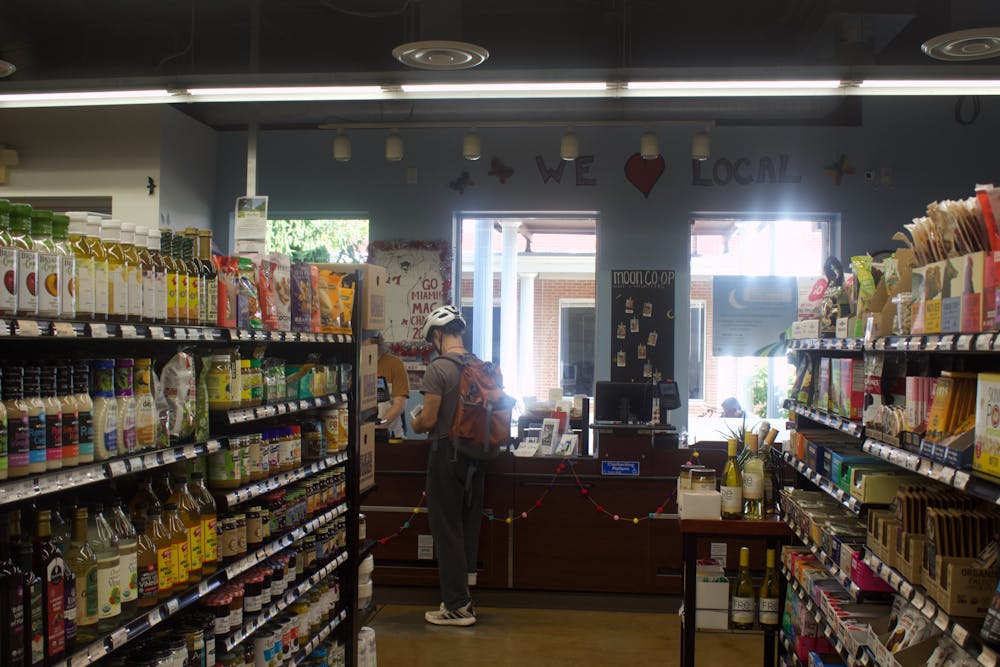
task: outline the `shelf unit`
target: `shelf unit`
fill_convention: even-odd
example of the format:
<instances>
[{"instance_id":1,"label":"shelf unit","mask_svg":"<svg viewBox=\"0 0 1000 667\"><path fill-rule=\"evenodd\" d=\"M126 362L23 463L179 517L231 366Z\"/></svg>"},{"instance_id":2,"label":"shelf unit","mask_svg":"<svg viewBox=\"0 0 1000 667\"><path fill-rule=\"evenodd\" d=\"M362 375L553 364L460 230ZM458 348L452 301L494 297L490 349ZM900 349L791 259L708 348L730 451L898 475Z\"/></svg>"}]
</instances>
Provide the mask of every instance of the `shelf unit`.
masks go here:
<instances>
[{"instance_id":1,"label":"shelf unit","mask_svg":"<svg viewBox=\"0 0 1000 667\"><path fill-rule=\"evenodd\" d=\"M863 438L864 428L862 424L834 414L814 408L796 401L787 400L784 407L791 412L858 439L859 441Z\"/></svg>"},{"instance_id":2,"label":"shelf unit","mask_svg":"<svg viewBox=\"0 0 1000 667\"><path fill-rule=\"evenodd\" d=\"M803 667L803 663L798 658L789 639L782 629L779 633L779 638L786 650L786 655L789 656L792 667Z\"/></svg>"},{"instance_id":3,"label":"shelf unit","mask_svg":"<svg viewBox=\"0 0 1000 667\"><path fill-rule=\"evenodd\" d=\"M224 412L212 414L214 419L221 420L224 416L224 422L230 425L237 425L320 408L342 405L348 403L349 397L347 393L334 393L306 399L302 399L266 404L254 407L230 409Z\"/></svg>"},{"instance_id":4,"label":"shelf unit","mask_svg":"<svg viewBox=\"0 0 1000 667\"><path fill-rule=\"evenodd\" d=\"M287 472L276 475L224 494L215 494L216 501L227 507L232 507L283 487L294 482L304 479L318 472L323 471L346 462L348 458L347 452L342 452L324 459Z\"/></svg>"},{"instance_id":5,"label":"shelf unit","mask_svg":"<svg viewBox=\"0 0 1000 667\"><path fill-rule=\"evenodd\" d=\"M288 667L297 666L301 664L347 617L347 610L343 609L310 641L298 655L289 660L284 664ZM352 655L351 651L348 647L348 656Z\"/></svg>"},{"instance_id":6,"label":"shelf unit","mask_svg":"<svg viewBox=\"0 0 1000 667\"><path fill-rule=\"evenodd\" d=\"M793 591L806 606L807 610L812 614L817 625L841 658L849 665L853 663L850 653L834 630L834 626L828 618L791 575L786 566L782 565L781 571L783 576L789 583Z\"/></svg>"},{"instance_id":7,"label":"shelf unit","mask_svg":"<svg viewBox=\"0 0 1000 667\"><path fill-rule=\"evenodd\" d=\"M809 548L813 554L826 569L830 575L839 583L855 602L861 601L863 594L861 590L850 578L848 573L844 572L820 546L814 543L810 537L804 534L791 521L786 518L788 525L803 544Z\"/></svg>"},{"instance_id":8,"label":"shelf unit","mask_svg":"<svg viewBox=\"0 0 1000 667\"><path fill-rule=\"evenodd\" d=\"M842 339L838 338L795 339L787 341L787 349L791 351L859 351L912 352L973 353L990 353L1000 350L1000 337L995 331L969 334L946 334L912 335L880 337L869 340L857 338Z\"/></svg>"},{"instance_id":9,"label":"shelf unit","mask_svg":"<svg viewBox=\"0 0 1000 667\"><path fill-rule=\"evenodd\" d=\"M800 474L837 501L846 509L859 516L866 511L869 506L861 502L835 485L832 481L818 473L788 452L783 452L782 457L786 464L793 468Z\"/></svg>"}]
</instances>

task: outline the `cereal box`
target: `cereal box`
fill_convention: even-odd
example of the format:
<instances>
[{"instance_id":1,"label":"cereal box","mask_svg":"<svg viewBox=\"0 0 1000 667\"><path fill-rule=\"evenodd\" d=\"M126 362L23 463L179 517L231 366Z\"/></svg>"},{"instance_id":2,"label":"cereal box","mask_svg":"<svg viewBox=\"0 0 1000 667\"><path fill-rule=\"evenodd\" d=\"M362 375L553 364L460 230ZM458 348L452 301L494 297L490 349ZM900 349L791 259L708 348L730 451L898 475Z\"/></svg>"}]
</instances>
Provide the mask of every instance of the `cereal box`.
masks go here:
<instances>
[{"instance_id":1,"label":"cereal box","mask_svg":"<svg viewBox=\"0 0 1000 667\"><path fill-rule=\"evenodd\" d=\"M990 373L982 373L978 375L977 386L975 433L975 445L973 463L973 469L996 476L1000 476L1000 374Z\"/></svg>"}]
</instances>

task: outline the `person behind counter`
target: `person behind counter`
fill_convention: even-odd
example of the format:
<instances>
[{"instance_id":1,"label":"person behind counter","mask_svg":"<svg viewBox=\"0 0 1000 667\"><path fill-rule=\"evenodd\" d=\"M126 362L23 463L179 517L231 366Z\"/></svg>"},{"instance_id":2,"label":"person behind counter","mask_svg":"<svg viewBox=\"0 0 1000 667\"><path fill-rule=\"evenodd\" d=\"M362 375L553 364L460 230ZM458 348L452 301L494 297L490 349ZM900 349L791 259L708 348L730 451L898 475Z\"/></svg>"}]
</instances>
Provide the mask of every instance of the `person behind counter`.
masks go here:
<instances>
[{"instance_id":1,"label":"person behind counter","mask_svg":"<svg viewBox=\"0 0 1000 667\"><path fill-rule=\"evenodd\" d=\"M378 414L379 420L376 428L386 429L389 438L405 438L405 429L402 418L409 395L409 383L407 374L402 360L390 352L388 344L380 334L372 339L378 346L377 376L385 380L386 386L385 397L379 392Z\"/></svg>"}]
</instances>

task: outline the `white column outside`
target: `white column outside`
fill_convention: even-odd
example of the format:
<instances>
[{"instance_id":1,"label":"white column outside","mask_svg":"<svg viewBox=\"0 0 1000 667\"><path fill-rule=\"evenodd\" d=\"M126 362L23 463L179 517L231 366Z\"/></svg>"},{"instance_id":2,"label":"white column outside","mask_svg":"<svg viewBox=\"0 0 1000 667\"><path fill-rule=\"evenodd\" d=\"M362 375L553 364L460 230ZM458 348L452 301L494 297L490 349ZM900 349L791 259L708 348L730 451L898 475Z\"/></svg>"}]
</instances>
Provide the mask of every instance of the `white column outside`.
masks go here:
<instances>
[{"instance_id":1,"label":"white column outside","mask_svg":"<svg viewBox=\"0 0 1000 667\"><path fill-rule=\"evenodd\" d=\"M519 350L519 371L518 375L519 385L523 395L531 395L535 394L535 389L534 330L534 292L537 273L523 273L519 276L520 286ZM547 401L547 396L540 398Z\"/></svg>"},{"instance_id":2,"label":"white column outside","mask_svg":"<svg viewBox=\"0 0 1000 667\"><path fill-rule=\"evenodd\" d=\"M493 337L492 329L493 289L492 239L493 221L489 219L476 220L475 229L473 304L473 353L485 361L492 361L493 357L492 343Z\"/></svg>"},{"instance_id":3,"label":"white column outside","mask_svg":"<svg viewBox=\"0 0 1000 667\"><path fill-rule=\"evenodd\" d=\"M520 383L518 373L518 322L517 283L518 270L517 231L522 221L514 219L501 220L502 238L502 246L500 288L500 308L501 338L500 363L505 385L509 393L519 393Z\"/></svg>"}]
</instances>

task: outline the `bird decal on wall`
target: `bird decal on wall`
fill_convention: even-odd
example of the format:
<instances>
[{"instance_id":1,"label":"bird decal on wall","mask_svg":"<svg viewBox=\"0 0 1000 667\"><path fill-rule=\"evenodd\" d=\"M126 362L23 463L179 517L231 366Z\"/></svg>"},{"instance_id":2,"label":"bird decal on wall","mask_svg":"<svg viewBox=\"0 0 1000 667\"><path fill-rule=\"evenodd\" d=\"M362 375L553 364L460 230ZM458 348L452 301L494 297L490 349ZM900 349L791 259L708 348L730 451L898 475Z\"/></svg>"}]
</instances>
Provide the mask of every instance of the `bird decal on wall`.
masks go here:
<instances>
[{"instance_id":1,"label":"bird decal on wall","mask_svg":"<svg viewBox=\"0 0 1000 667\"><path fill-rule=\"evenodd\" d=\"M147 177L146 189L148 190L148 194L151 196L153 195L157 186L152 176Z\"/></svg>"}]
</instances>

